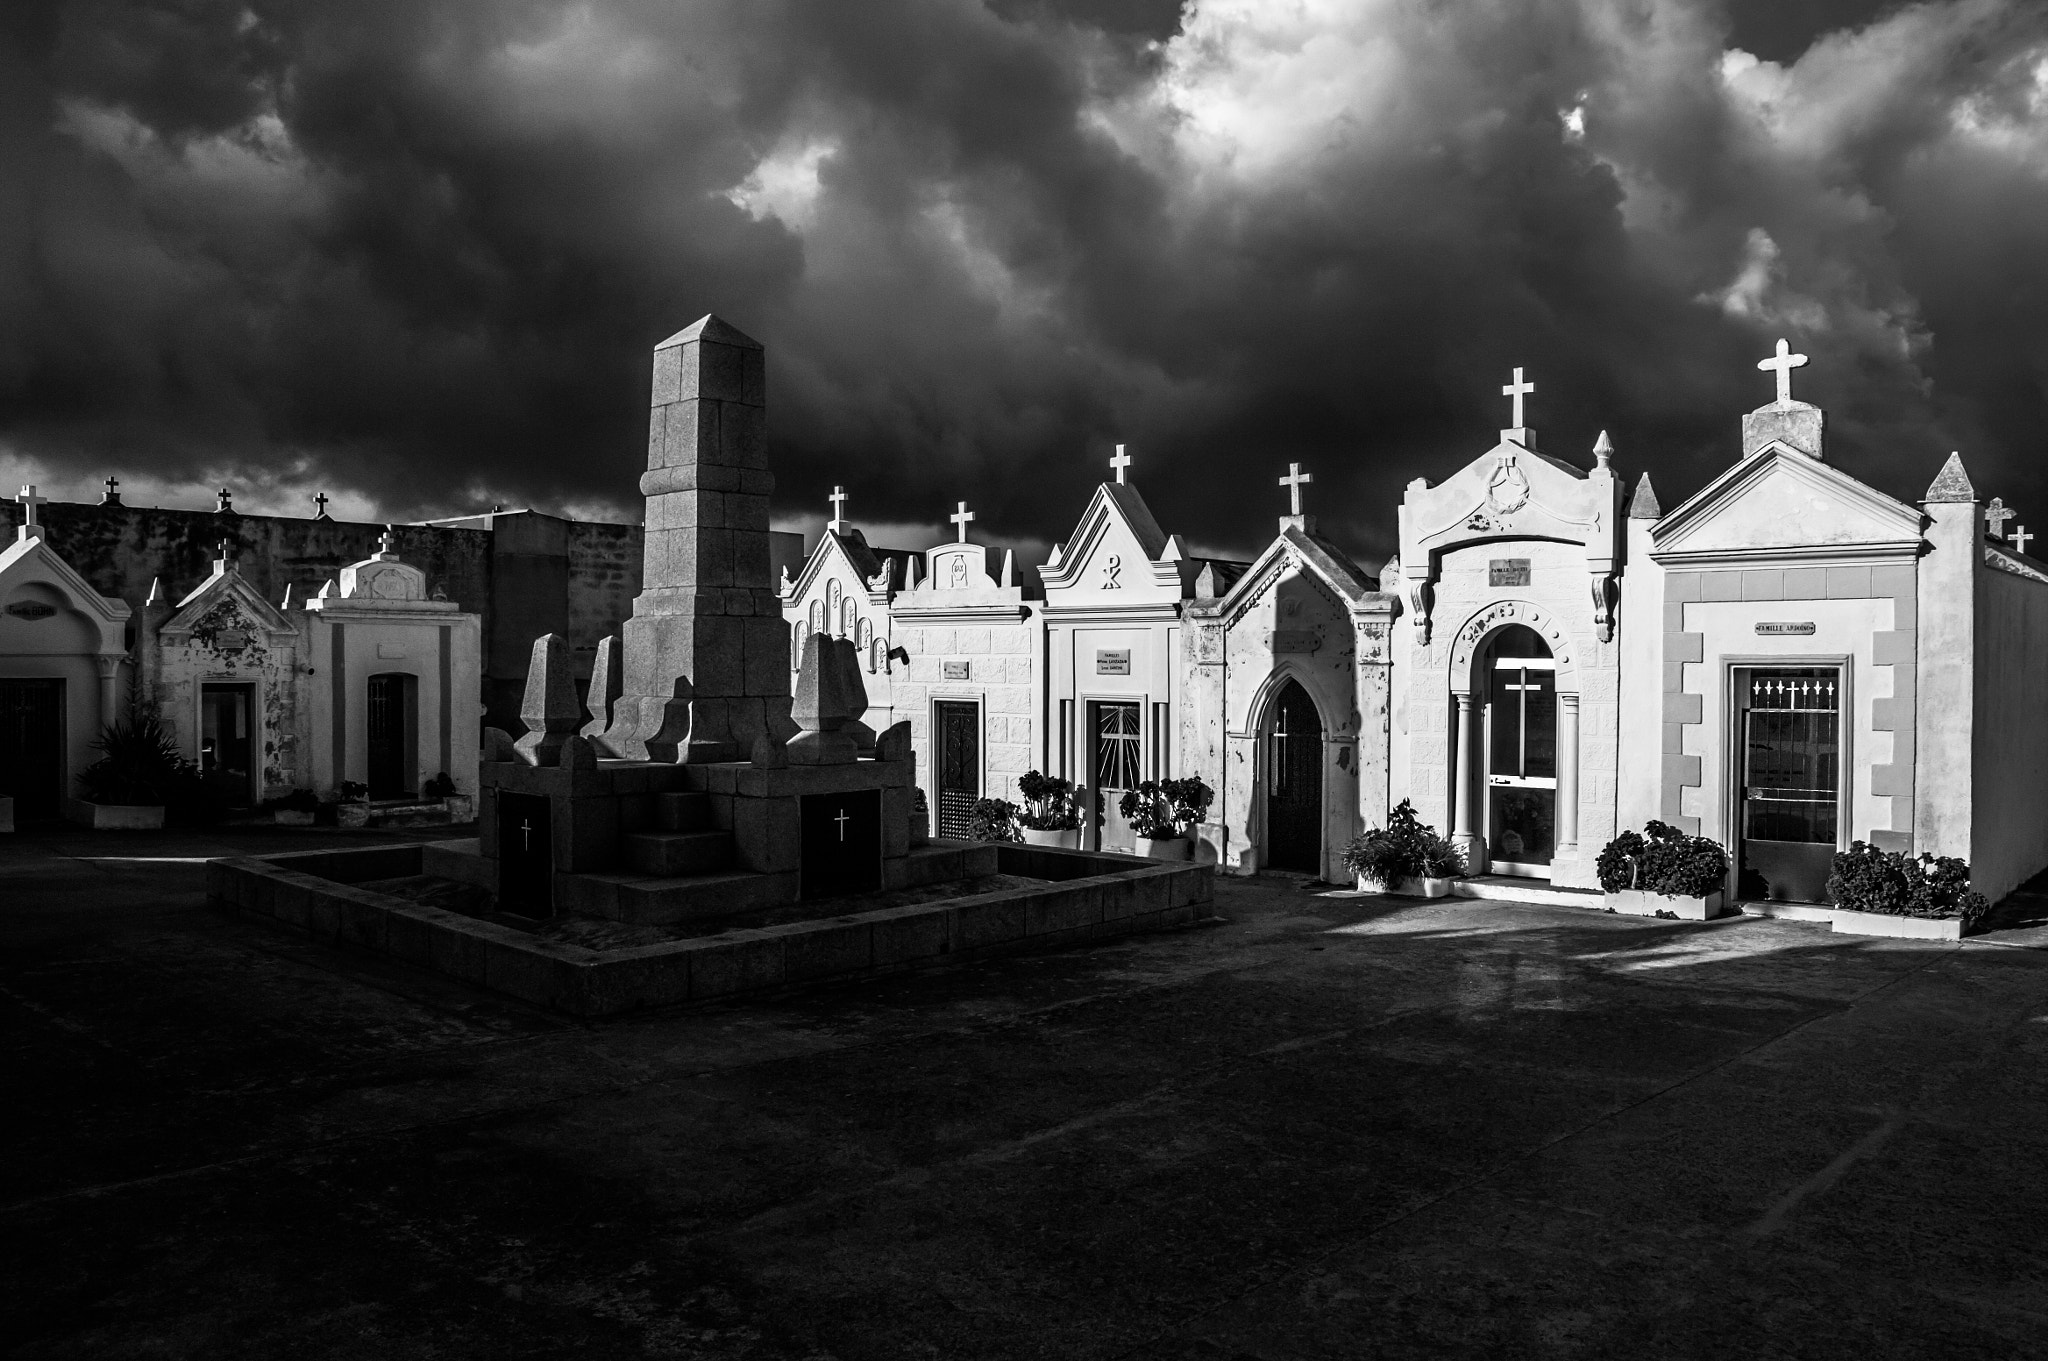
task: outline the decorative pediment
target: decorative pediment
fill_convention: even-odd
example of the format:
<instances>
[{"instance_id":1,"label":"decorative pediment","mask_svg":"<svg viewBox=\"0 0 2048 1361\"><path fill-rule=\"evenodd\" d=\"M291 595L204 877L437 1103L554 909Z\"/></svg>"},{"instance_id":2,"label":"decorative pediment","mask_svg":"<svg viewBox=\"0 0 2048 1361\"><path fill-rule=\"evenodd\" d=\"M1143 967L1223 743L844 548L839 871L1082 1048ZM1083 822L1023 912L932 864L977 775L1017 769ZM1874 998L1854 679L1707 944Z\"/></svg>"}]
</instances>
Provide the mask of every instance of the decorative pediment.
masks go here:
<instances>
[{"instance_id":1,"label":"decorative pediment","mask_svg":"<svg viewBox=\"0 0 2048 1361\"><path fill-rule=\"evenodd\" d=\"M1214 613L1221 618L1226 629L1232 628L1265 597L1282 578L1292 573L1306 576L1320 583L1335 601L1346 607L1362 604L1375 591L1372 581L1335 545L1290 526L1278 536L1214 607Z\"/></svg>"},{"instance_id":2,"label":"decorative pediment","mask_svg":"<svg viewBox=\"0 0 2048 1361\"><path fill-rule=\"evenodd\" d=\"M344 567L340 579L340 593L343 599L403 602L424 602L428 599L424 572L384 552L370 558Z\"/></svg>"},{"instance_id":3,"label":"decorative pediment","mask_svg":"<svg viewBox=\"0 0 2048 1361\"><path fill-rule=\"evenodd\" d=\"M38 638L75 634L79 640L96 639L96 652L103 656L119 656L125 652L125 625L132 612L126 602L100 595L39 536L20 538L0 554L0 634L8 635L8 647L27 652L43 651ZM52 650L69 650L68 644Z\"/></svg>"},{"instance_id":4,"label":"decorative pediment","mask_svg":"<svg viewBox=\"0 0 2048 1361\"><path fill-rule=\"evenodd\" d=\"M1651 532L1656 560L1676 562L1734 561L1749 556L1822 556L1860 550L1917 550L1925 522L1921 511L1877 491L1852 476L1789 445L1773 442L1728 470L1656 524Z\"/></svg>"},{"instance_id":5,"label":"decorative pediment","mask_svg":"<svg viewBox=\"0 0 2048 1361\"><path fill-rule=\"evenodd\" d=\"M820 540L786 594L790 604L805 601L819 589L826 578L835 576L844 583L843 590L875 590L874 578L886 574L887 566L867 545L863 535L856 529L837 531L828 529L820 535Z\"/></svg>"},{"instance_id":6,"label":"decorative pediment","mask_svg":"<svg viewBox=\"0 0 2048 1361\"><path fill-rule=\"evenodd\" d=\"M1165 534L1133 485L1106 482L1098 486L1074 532L1039 571L1049 601L1076 595L1109 604L1181 599L1186 594L1180 565L1188 559L1183 544Z\"/></svg>"},{"instance_id":7,"label":"decorative pediment","mask_svg":"<svg viewBox=\"0 0 2048 1361\"><path fill-rule=\"evenodd\" d=\"M214 575L180 601L175 613L161 626L160 635L177 642L190 635L262 631L272 635L289 635L296 631L290 620L256 591L231 564L223 570L217 565Z\"/></svg>"}]
</instances>

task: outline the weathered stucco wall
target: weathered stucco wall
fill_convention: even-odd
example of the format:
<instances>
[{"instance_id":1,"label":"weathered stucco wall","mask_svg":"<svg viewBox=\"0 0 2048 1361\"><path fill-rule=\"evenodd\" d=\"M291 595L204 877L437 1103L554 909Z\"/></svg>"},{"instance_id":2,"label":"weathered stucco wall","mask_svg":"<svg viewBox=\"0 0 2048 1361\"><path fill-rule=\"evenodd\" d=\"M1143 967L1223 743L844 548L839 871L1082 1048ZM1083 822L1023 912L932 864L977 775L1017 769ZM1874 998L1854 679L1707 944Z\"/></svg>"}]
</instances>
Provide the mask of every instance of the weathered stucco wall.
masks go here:
<instances>
[{"instance_id":1,"label":"weathered stucco wall","mask_svg":"<svg viewBox=\"0 0 2048 1361\"><path fill-rule=\"evenodd\" d=\"M2048 584L1986 566L1979 568L1978 583L1983 599L1976 664L1980 687L1973 738L1973 800L1975 808L1971 862L1974 887L1995 902L2048 865L2048 704L2042 697L2043 678L2048 676Z\"/></svg>"}]
</instances>

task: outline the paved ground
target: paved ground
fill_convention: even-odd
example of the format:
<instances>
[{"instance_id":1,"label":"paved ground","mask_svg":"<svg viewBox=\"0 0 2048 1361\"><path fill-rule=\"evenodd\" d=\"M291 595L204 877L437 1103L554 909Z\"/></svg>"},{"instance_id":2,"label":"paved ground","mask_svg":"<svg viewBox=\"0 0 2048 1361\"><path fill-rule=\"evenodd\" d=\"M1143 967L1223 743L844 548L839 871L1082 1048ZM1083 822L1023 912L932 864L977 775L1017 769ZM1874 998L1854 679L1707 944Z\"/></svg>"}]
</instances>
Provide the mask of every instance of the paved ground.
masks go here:
<instances>
[{"instance_id":1,"label":"paved ground","mask_svg":"<svg viewBox=\"0 0 2048 1361\"><path fill-rule=\"evenodd\" d=\"M209 913L196 865L64 855L187 856L330 844L318 834L233 834L202 845L149 836L0 843L0 1015L6 1018L0 1230L0 1332L18 1357L1278 1358L1447 1356L2018 1357L2048 1352L2048 953L1995 945L1856 941L1790 922L1671 923L1539 907L1318 897L1287 881L1224 881L1216 927L787 1000L584 1025Z\"/></svg>"}]
</instances>

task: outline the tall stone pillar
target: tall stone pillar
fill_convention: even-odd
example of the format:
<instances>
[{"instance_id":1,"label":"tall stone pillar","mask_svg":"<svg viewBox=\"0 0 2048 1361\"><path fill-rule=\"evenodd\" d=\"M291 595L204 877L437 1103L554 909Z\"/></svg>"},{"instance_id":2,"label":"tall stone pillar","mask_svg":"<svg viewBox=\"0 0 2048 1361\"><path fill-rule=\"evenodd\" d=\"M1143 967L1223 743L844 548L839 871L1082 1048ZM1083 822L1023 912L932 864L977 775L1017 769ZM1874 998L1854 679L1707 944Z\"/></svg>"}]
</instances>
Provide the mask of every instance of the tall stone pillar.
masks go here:
<instances>
[{"instance_id":1,"label":"tall stone pillar","mask_svg":"<svg viewBox=\"0 0 2048 1361\"><path fill-rule=\"evenodd\" d=\"M760 344L714 316L707 316L654 349L648 468L640 483L646 502L643 588L623 629L625 683L605 745L631 759L665 759L671 750L689 762L746 760L758 735L784 742L797 731L790 717L790 637L769 567L769 496L774 484L766 459L764 350Z\"/></svg>"},{"instance_id":2,"label":"tall stone pillar","mask_svg":"<svg viewBox=\"0 0 2048 1361\"><path fill-rule=\"evenodd\" d=\"M1558 718L1556 789L1557 808L1555 854L1558 859L1575 858L1579 836L1580 718L1580 695L1574 691L1557 694Z\"/></svg>"},{"instance_id":3,"label":"tall stone pillar","mask_svg":"<svg viewBox=\"0 0 2048 1361\"><path fill-rule=\"evenodd\" d=\"M1478 784L1484 767L1479 738L1479 714L1474 695L1469 691L1453 692L1455 707L1456 740L1449 761L1448 771L1452 784L1454 807L1452 842L1465 858L1468 873L1481 874L1487 870L1484 836L1475 829L1480 792Z\"/></svg>"}]
</instances>

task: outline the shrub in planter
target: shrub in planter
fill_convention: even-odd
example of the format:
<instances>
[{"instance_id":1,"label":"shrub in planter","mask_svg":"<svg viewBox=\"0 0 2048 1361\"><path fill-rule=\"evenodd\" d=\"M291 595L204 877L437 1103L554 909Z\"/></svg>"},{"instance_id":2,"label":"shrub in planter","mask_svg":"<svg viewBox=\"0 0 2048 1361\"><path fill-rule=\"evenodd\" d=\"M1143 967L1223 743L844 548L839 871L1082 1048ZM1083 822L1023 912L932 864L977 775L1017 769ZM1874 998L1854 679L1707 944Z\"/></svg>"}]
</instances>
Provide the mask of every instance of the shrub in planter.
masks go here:
<instances>
[{"instance_id":1,"label":"shrub in planter","mask_svg":"<svg viewBox=\"0 0 2048 1361\"><path fill-rule=\"evenodd\" d=\"M457 794L456 784L447 772L439 772L425 783L422 789L422 796L427 799L441 799Z\"/></svg>"},{"instance_id":2,"label":"shrub in planter","mask_svg":"<svg viewBox=\"0 0 2048 1361\"><path fill-rule=\"evenodd\" d=\"M1658 820L1646 822L1643 832L1625 831L1608 843L1595 862L1608 909L1636 915L1705 920L1719 915L1731 861L1724 847L1709 838L1693 836Z\"/></svg>"},{"instance_id":3,"label":"shrub in planter","mask_svg":"<svg viewBox=\"0 0 2048 1361\"><path fill-rule=\"evenodd\" d=\"M298 788L270 802L269 807L275 822L280 825L299 826L312 826L320 806L319 800L310 789Z\"/></svg>"},{"instance_id":4,"label":"shrub in planter","mask_svg":"<svg viewBox=\"0 0 2048 1361\"><path fill-rule=\"evenodd\" d=\"M1048 776L1032 769L1019 779L1018 788L1027 803L1017 816L1026 841L1038 845L1073 846L1078 844L1080 813L1072 782L1064 778Z\"/></svg>"},{"instance_id":5,"label":"shrub in planter","mask_svg":"<svg viewBox=\"0 0 2048 1361\"><path fill-rule=\"evenodd\" d=\"M970 812L969 825L969 839L981 841L1016 842L1020 840L1017 824L1018 811L1015 805L1006 800L984 798L976 801Z\"/></svg>"},{"instance_id":6,"label":"shrub in planter","mask_svg":"<svg viewBox=\"0 0 2048 1361\"><path fill-rule=\"evenodd\" d=\"M1984 896L1969 889L1969 864L1957 857L1939 857L1926 853L1915 857L1855 841L1850 849L1835 854L1826 890L1838 907L1851 911L1891 916L1960 920L1964 931L1974 930L1990 908Z\"/></svg>"},{"instance_id":7,"label":"shrub in planter","mask_svg":"<svg viewBox=\"0 0 2048 1361\"><path fill-rule=\"evenodd\" d=\"M1343 851L1343 866L1360 881L1362 887L1371 882L1382 889L1438 898L1448 892L1449 880L1463 874L1462 858L1457 849L1430 826L1421 822L1410 802L1404 798L1391 813L1387 827L1370 830L1353 839Z\"/></svg>"},{"instance_id":8,"label":"shrub in planter","mask_svg":"<svg viewBox=\"0 0 2048 1361\"><path fill-rule=\"evenodd\" d=\"M1140 843L1137 853L1156 858L1185 859L1189 853L1188 835L1214 802L1214 791L1198 777L1144 782L1121 796L1118 809L1129 822Z\"/></svg>"},{"instance_id":9,"label":"shrub in planter","mask_svg":"<svg viewBox=\"0 0 2048 1361\"><path fill-rule=\"evenodd\" d=\"M172 737L153 712L143 710L106 726L91 747L102 755L77 776L83 801L101 805L168 806L191 793L199 778L195 765L180 753Z\"/></svg>"}]
</instances>

